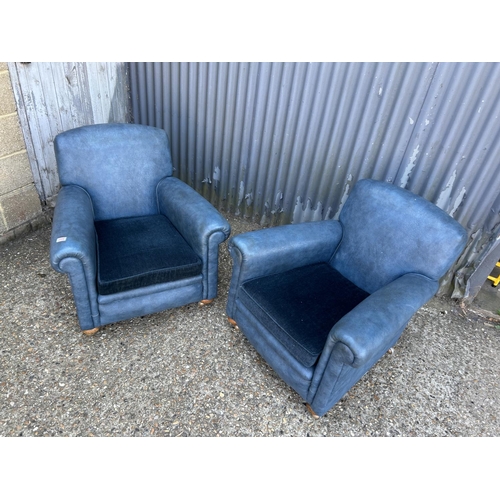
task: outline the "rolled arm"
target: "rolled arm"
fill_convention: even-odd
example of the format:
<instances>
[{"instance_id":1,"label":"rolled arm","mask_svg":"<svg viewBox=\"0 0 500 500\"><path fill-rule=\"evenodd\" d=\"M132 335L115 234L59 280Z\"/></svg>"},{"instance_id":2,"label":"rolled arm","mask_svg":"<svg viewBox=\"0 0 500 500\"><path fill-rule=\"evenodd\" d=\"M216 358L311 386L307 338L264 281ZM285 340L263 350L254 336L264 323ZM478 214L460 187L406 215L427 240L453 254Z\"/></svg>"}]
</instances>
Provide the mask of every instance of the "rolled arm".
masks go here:
<instances>
[{"instance_id":1,"label":"rolled arm","mask_svg":"<svg viewBox=\"0 0 500 500\"><path fill-rule=\"evenodd\" d=\"M99 318L97 303L96 278L96 240L94 224L94 216L92 202L88 193L80 187L72 185L62 187L57 198L52 228L50 248L50 261L53 268L58 272L68 274L73 292L81 329L90 329L98 326Z\"/></svg>"},{"instance_id":2,"label":"rolled arm","mask_svg":"<svg viewBox=\"0 0 500 500\"><path fill-rule=\"evenodd\" d=\"M95 276L96 266L96 243L92 202L87 192L78 186L64 186L59 192L55 209L52 228L50 250L50 258L52 267L59 272L67 272L60 267L64 259L72 257L80 259L91 275Z\"/></svg>"},{"instance_id":3,"label":"rolled arm","mask_svg":"<svg viewBox=\"0 0 500 500\"><path fill-rule=\"evenodd\" d=\"M317 221L315 222L307 222L294 225L287 225L259 230L238 235L232 238L229 243L229 249L236 264L239 264L241 277L245 281L266 275L283 272L298 267L320 262L327 262L331 257L341 239L342 233L341 224L337 221Z\"/></svg>"},{"instance_id":4,"label":"rolled arm","mask_svg":"<svg viewBox=\"0 0 500 500\"><path fill-rule=\"evenodd\" d=\"M355 368L371 363L374 356L378 356L381 349L395 341L415 312L434 296L438 289L438 282L419 274L407 274L395 280L372 294L340 320L331 330L325 349L327 351L339 342L345 345L349 354L345 362ZM329 354L324 351L322 357Z\"/></svg>"},{"instance_id":5,"label":"rolled arm","mask_svg":"<svg viewBox=\"0 0 500 500\"><path fill-rule=\"evenodd\" d=\"M229 243L229 250L233 260L233 272L230 287L227 310L228 315L232 317L238 290L245 281L263 276L284 272L298 267L321 262L328 262L335 251L342 238L342 227L338 221L324 221L308 222L292 225L279 226L241 234L232 238Z\"/></svg>"},{"instance_id":6,"label":"rolled arm","mask_svg":"<svg viewBox=\"0 0 500 500\"><path fill-rule=\"evenodd\" d=\"M223 241L230 236L230 225L215 208L206 199L185 183L175 177L168 177L161 180L157 188L157 192L159 211L168 218L195 251L202 257L205 250L206 242L211 235L216 232L222 233Z\"/></svg>"},{"instance_id":7,"label":"rolled arm","mask_svg":"<svg viewBox=\"0 0 500 500\"><path fill-rule=\"evenodd\" d=\"M168 177L161 180L157 187L157 196L159 212L167 217L202 260L203 264L203 297L209 299L217 296L218 246L230 236L230 226L226 219L206 199L185 183L175 177Z\"/></svg>"}]
</instances>

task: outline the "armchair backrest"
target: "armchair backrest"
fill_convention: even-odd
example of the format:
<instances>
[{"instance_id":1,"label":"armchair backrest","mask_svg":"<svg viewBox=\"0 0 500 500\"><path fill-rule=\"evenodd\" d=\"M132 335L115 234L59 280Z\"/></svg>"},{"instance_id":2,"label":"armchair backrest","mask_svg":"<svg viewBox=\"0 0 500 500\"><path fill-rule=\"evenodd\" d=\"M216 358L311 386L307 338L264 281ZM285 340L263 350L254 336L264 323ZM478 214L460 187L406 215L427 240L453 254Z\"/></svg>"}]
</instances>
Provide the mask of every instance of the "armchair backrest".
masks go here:
<instances>
[{"instance_id":1,"label":"armchair backrest","mask_svg":"<svg viewBox=\"0 0 500 500\"><path fill-rule=\"evenodd\" d=\"M148 126L122 123L90 125L77 128L58 134L55 139L55 152L61 186L77 185L82 187L89 193L93 203L96 220L112 219L133 216L151 215L158 212L155 189L160 179L172 175L172 163L167 135L164 130Z\"/></svg>"},{"instance_id":2,"label":"armchair backrest","mask_svg":"<svg viewBox=\"0 0 500 500\"><path fill-rule=\"evenodd\" d=\"M342 210L339 219L343 227L343 239L331 261L332 266L363 290L372 293L397 278L408 273L418 273L438 281L448 270L464 249L467 238L467 231L449 215L432 203L409 191L385 182L366 179L357 182Z\"/></svg>"}]
</instances>

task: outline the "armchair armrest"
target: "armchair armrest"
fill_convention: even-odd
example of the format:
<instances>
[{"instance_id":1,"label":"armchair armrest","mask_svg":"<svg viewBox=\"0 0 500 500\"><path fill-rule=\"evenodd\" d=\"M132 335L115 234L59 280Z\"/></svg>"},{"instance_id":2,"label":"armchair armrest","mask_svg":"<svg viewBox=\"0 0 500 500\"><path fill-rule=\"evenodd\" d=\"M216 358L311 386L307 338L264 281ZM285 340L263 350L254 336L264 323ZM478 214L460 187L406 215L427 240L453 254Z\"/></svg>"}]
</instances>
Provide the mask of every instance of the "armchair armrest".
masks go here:
<instances>
[{"instance_id":1,"label":"armchair armrest","mask_svg":"<svg viewBox=\"0 0 500 500\"><path fill-rule=\"evenodd\" d=\"M245 281L267 275L284 272L294 268L316 263L329 261L341 240L342 236L342 226L337 220L307 222L294 225L279 226L241 234L232 238L229 243L229 250L233 259L233 272L230 286L227 310L229 317L233 317L235 302L239 288Z\"/></svg>"},{"instance_id":2,"label":"armchair armrest","mask_svg":"<svg viewBox=\"0 0 500 500\"><path fill-rule=\"evenodd\" d=\"M229 243L229 249L233 258L240 268L241 282L266 275L284 272L294 268L320 262L328 262L339 244L342 236L342 229L339 221L325 221L307 222L294 225L279 226L241 234L232 238Z\"/></svg>"},{"instance_id":3,"label":"armchair armrest","mask_svg":"<svg viewBox=\"0 0 500 500\"><path fill-rule=\"evenodd\" d=\"M177 178L171 177L166 177L159 182L157 188L157 197L159 212L167 217L202 260L203 264L203 292L204 298L209 299L215 297L217 293L218 250L219 244L225 241L230 236L230 226L226 219L211 204L192 188Z\"/></svg>"},{"instance_id":4,"label":"armchair armrest","mask_svg":"<svg viewBox=\"0 0 500 500\"><path fill-rule=\"evenodd\" d=\"M198 255L203 258L206 251L205 245L207 240L213 233L220 232L224 242L230 235L230 225L211 204L192 188L177 178L168 177L161 180L157 187L157 194L159 211L169 219Z\"/></svg>"},{"instance_id":5,"label":"armchair armrest","mask_svg":"<svg viewBox=\"0 0 500 500\"><path fill-rule=\"evenodd\" d=\"M50 250L50 259L52 267L57 271L63 273L67 272L64 268L63 260L72 257L80 259L91 275L95 277L96 265L96 243L92 202L87 192L79 186L63 186L58 195L54 214L51 237Z\"/></svg>"},{"instance_id":6,"label":"armchair armrest","mask_svg":"<svg viewBox=\"0 0 500 500\"><path fill-rule=\"evenodd\" d=\"M332 328L324 351L331 350L338 341L349 348L343 351L350 353L344 361L355 368L372 363L374 356L381 356L385 347L389 348L395 342L406 325L418 309L434 296L439 286L438 282L419 274L406 274L383 287L372 294L346 315Z\"/></svg>"},{"instance_id":7,"label":"armchair armrest","mask_svg":"<svg viewBox=\"0 0 500 500\"><path fill-rule=\"evenodd\" d=\"M54 270L61 273L67 273L72 287L80 325L83 330L94 328L98 323L99 314L97 304L96 277L96 238L95 234L93 205L89 195L83 188L75 185L62 187L57 198L52 228L50 247L50 261Z\"/></svg>"}]
</instances>

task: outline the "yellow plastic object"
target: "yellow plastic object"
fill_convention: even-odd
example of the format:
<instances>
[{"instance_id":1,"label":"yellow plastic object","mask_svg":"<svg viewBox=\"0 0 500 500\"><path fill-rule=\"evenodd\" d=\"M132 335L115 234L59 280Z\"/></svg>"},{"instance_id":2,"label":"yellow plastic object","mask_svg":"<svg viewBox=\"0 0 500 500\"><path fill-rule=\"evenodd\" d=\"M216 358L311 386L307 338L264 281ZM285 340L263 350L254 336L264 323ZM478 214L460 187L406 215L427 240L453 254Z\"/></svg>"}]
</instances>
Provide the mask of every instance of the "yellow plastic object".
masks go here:
<instances>
[{"instance_id":1,"label":"yellow plastic object","mask_svg":"<svg viewBox=\"0 0 500 500\"><path fill-rule=\"evenodd\" d=\"M492 276L488 276L488 280L489 279L493 282L493 286L497 287L496 286L500 283L500 275L496 277ZM496 263L496 267L500 267L500 261Z\"/></svg>"}]
</instances>

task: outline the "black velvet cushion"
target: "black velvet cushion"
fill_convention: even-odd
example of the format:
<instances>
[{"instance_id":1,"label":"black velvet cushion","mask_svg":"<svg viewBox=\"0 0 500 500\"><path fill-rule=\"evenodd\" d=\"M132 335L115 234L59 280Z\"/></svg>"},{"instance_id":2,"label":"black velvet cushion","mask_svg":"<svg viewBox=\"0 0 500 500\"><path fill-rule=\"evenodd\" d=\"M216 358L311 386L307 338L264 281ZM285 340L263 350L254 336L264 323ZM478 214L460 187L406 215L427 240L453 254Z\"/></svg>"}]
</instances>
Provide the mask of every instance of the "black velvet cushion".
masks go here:
<instances>
[{"instance_id":1,"label":"black velvet cushion","mask_svg":"<svg viewBox=\"0 0 500 500\"><path fill-rule=\"evenodd\" d=\"M299 362L306 366L314 365L325 344L329 331L341 318L367 297L368 293L359 288L326 263L321 263L298 268L283 273L267 276L249 281L242 286L243 292L240 296L241 300L252 313L284 346Z\"/></svg>"},{"instance_id":2,"label":"black velvet cushion","mask_svg":"<svg viewBox=\"0 0 500 500\"><path fill-rule=\"evenodd\" d=\"M98 293L104 295L111 294L155 284L179 280L201 274L202 270L202 264L201 260L167 218L162 215L145 216L99 221L95 222L98 241Z\"/></svg>"}]
</instances>

